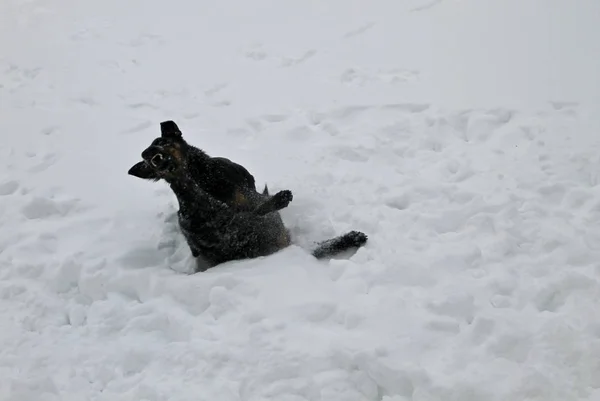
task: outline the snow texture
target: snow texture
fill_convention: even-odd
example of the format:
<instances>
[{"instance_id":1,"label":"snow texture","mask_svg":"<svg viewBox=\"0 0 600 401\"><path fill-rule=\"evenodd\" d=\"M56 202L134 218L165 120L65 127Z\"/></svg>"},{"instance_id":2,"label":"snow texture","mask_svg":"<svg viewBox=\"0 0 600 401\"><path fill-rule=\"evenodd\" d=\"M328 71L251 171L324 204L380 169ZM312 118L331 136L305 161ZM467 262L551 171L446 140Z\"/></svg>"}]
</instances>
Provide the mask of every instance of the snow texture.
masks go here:
<instances>
[{"instance_id":1,"label":"snow texture","mask_svg":"<svg viewBox=\"0 0 600 401\"><path fill-rule=\"evenodd\" d=\"M0 5L0 401L238 401L560 401L600 399L600 46L600 3L595 0L338 0L104 1L4 0ZM281 213L297 244L269 257L228 263L204 273L189 275L193 261L175 220L176 201L166 184L145 182L125 174L167 119L176 121L191 144L244 165L273 192L290 188L295 200ZM368 233L370 242L354 255L318 262L307 251L312 243L354 229Z\"/></svg>"}]
</instances>

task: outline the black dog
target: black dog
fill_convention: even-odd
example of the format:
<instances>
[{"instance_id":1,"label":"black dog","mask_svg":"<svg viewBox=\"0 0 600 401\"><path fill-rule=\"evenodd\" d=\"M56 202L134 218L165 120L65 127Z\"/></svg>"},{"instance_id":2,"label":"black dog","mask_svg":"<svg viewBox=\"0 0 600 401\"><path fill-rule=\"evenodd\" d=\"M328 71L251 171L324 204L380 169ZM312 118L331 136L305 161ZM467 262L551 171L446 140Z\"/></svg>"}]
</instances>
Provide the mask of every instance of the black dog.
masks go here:
<instances>
[{"instance_id":1,"label":"black dog","mask_svg":"<svg viewBox=\"0 0 600 401\"><path fill-rule=\"evenodd\" d=\"M192 180L213 197L239 211L249 211L268 200L279 209L286 207L293 198L291 191L281 191L274 197L270 197L266 184L262 194L256 190L254 177L242 166L226 158L220 157L210 157L203 151L189 144L182 138L182 134L177 125L172 121L165 121L160 124L161 128L161 137L155 139L151 144L142 154L143 161L138 162L129 170L128 174L141 178L156 181L163 179L167 180L165 175L169 171L162 171L149 162L153 155L152 151L161 150L168 158L178 160L180 165L184 165Z\"/></svg>"},{"instance_id":2,"label":"black dog","mask_svg":"<svg viewBox=\"0 0 600 401\"><path fill-rule=\"evenodd\" d=\"M209 268L228 261L269 255L291 245L290 235L277 211L288 206L293 197L291 191L285 190L270 196L266 187L262 194L256 191L254 177L243 167L227 159L211 157L201 150L188 144L182 137L181 131L173 121L161 122L162 136L154 140L150 146L142 152L143 160L132 167L128 173L137 177L156 181L163 179L169 183L179 202L179 224L194 257L202 256ZM353 231L323 242L312 253L316 258L323 258L365 244L368 238L364 233Z\"/></svg>"}]
</instances>

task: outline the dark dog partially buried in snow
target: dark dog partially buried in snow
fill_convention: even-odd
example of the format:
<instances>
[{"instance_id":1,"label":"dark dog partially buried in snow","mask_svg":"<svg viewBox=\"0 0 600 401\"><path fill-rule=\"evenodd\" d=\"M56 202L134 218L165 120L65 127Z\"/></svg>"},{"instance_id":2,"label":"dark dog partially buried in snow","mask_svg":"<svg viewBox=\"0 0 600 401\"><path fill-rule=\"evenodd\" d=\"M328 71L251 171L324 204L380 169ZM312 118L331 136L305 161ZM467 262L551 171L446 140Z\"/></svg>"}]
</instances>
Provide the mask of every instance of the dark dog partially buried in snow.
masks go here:
<instances>
[{"instance_id":1,"label":"dark dog partially buried in snow","mask_svg":"<svg viewBox=\"0 0 600 401\"><path fill-rule=\"evenodd\" d=\"M290 234L284 225L278 211L288 206L293 197L291 191L285 190L270 196L266 185L262 194L256 191L254 178L244 167L225 158L211 157L201 150L188 144L183 138L180 130L173 121L163 121L161 125L161 137L155 139L149 147L142 152L142 160L130 168L128 174L144 179L156 181L163 179L168 183L178 199L179 207L178 215L180 228L195 258L201 256L207 264L206 269L228 261L265 256L275 253L291 244ZM365 244L368 238L364 233L353 231L320 243L312 253L316 258L324 258Z\"/></svg>"}]
</instances>

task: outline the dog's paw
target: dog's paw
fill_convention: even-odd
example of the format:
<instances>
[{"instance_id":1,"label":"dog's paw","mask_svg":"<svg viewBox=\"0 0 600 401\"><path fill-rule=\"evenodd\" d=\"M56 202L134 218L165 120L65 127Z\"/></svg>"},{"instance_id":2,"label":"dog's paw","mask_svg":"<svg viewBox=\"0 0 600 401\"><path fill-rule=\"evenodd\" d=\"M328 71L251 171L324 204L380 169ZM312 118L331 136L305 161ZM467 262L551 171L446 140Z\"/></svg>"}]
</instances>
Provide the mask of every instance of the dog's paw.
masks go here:
<instances>
[{"instance_id":1,"label":"dog's paw","mask_svg":"<svg viewBox=\"0 0 600 401\"><path fill-rule=\"evenodd\" d=\"M360 247L366 243L368 239L367 235L359 231L349 231L345 236L346 240L351 244L356 247Z\"/></svg>"},{"instance_id":2,"label":"dog's paw","mask_svg":"<svg viewBox=\"0 0 600 401\"><path fill-rule=\"evenodd\" d=\"M288 206L289 204L293 199L293 195L291 191L289 190L283 190L273 195L273 199L278 209L282 209Z\"/></svg>"}]
</instances>

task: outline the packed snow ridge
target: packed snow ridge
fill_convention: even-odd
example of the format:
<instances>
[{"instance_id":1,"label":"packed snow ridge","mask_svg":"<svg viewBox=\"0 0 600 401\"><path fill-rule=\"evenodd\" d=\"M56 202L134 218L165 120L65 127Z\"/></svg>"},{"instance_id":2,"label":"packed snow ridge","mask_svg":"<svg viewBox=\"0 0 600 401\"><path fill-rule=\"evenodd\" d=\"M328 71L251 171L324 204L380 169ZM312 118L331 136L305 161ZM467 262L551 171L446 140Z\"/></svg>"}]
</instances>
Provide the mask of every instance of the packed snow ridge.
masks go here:
<instances>
[{"instance_id":1,"label":"packed snow ridge","mask_svg":"<svg viewBox=\"0 0 600 401\"><path fill-rule=\"evenodd\" d=\"M600 79L600 4L596 1L535 0L275 1L117 1L75 2L6 0L0 3L0 354L0 401L559 401L600 400ZM189 274L195 264L176 221L177 202L167 184L139 181L126 173L166 120L176 120L190 144L243 165L271 191L291 189L295 199L281 214L295 244L269 257L226 263L202 273ZM354 229L368 233L370 242L353 254L319 262L308 253L314 242Z\"/></svg>"}]
</instances>

